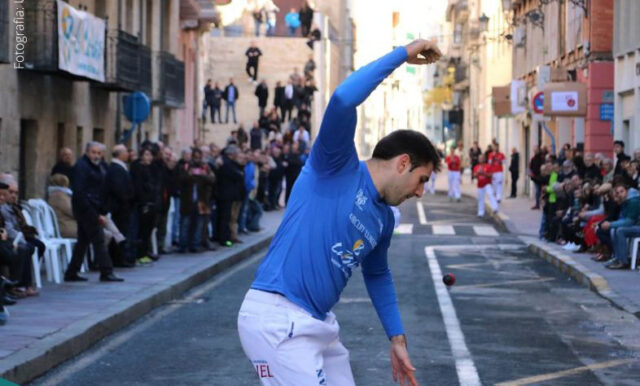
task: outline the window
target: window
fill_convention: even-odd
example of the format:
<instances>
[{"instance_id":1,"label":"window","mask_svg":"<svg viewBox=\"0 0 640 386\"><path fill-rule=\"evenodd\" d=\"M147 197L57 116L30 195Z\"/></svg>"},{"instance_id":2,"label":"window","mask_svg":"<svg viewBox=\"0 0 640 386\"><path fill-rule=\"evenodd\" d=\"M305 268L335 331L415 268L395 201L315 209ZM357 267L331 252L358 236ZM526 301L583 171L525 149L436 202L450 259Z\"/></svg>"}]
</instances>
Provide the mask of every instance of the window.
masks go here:
<instances>
[{"instance_id":1,"label":"window","mask_svg":"<svg viewBox=\"0 0 640 386\"><path fill-rule=\"evenodd\" d=\"M105 141L105 134L104 129L100 128L94 128L93 130L92 139L93 141L103 143L104 145Z\"/></svg>"},{"instance_id":2,"label":"window","mask_svg":"<svg viewBox=\"0 0 640 386\"><path fill-rule=\"evenodd\" d=\"M37 196L35 185L37 176L36 169L36 162L38 157L37 150L37 142L38 126L37 121L22 119L20 123L19 154L19 167L18 180L20 199Z\"/></svg>"},{"instance_id":3,"label":"window","mask_svg":"<svg viewBox=\"0 0 640 386\"><path fill-rule=\"evenodd\" d=\"M76 144L75 149L77 157L78 156L84 154L83 141L83 127L79 126L76 129Z\"/></svg>"}]
</instances>

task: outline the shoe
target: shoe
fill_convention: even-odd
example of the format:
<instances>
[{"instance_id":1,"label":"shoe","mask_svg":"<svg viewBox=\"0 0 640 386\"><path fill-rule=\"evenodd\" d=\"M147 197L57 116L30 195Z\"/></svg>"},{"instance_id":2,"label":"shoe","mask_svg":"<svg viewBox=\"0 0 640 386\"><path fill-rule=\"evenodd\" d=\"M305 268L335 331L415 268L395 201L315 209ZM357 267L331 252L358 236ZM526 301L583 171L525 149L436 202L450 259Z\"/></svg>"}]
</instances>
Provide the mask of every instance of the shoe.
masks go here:
<instances>
[{"instance_id":1,"label":"shoe","mask_svg":"<svg viewBox=\"0 0 640 386\"><path fill-rule=\"evenodd\" d=\"M116 276L112 273L108 273L110 274L101 274L100 279L101 282L123 282L124 280L125 279Z\"/></svg>"},{"instance_id":2,"label":"shoe","mask_svg":"<svg viewBox=\"0 0 640 386\"><path fill-rule=\"evenodd\" d=\"M609 260L609 257L605 254L599 254L591 258L593 261L600 262L604 262Z\"/></svg>"},{"instance_id":3,"label":"shoe","mask_svg":"<svg viewBox=\"0 0 640 386\"><path fill-rule=\"evenodd\" d=\"M32 287L27 287L25 292L27 296L39 296L39 291L36 289Z\"/></svg>"},{"instance_id":4,"label":"shoe","mask_svg":"<svg viewBox=\"0 0 640 386\"><path fill-rule=\"evenodd\" d=\"M147 265L153 263L153 260L147 256L145 256L136 260L139 265Z\"/></svg>"},{"instance_id":5,"label":"shoe","mask_svg":"<svg viewBox=\"0 0 640 386\"><path fill-rule=\"evenodd\" d=\"M198 248L189 248L189 253L199 253L200 251L200 249Z\"/></svg>"},{"instance_id":6,"label":"shoe","mask_svg":"<svg viewBox=\"0 0 640 386\"><path fill-rule=\"evenodd\" d=\"M18 285L19 282L17 281L13 281L3 276L0 276L0 287L5 289L9 289L14 287Z\"/></svg>"},{"instance_id":7,"label":"shoe","mask_svg":"<svg viewBox=\"0 0 640 386\"><path fill-rule=\"evenodd\" d=\"M248 230L246 230L242 229L244 230L240 230L239 229L238 234L242 234L246 235L249 234Z\"/></svg>"},{"instance_id":8,"label":"shoe","mask_svg":"<svg viewBox=\"0 0 640 386\"><path fill-rule=\"evenodd\" d=\"M536 205L533 206L529 209L534 210L539 210L540 209L539 206L534 206Z\"/></svg>"},{"instance_id":9,"label":"shoe","mask_svg":"<svg viewBox=\"0 0 640 386\"><path fill-rule=\"evenodd\" d=\"M619 262L615 262L613 263L605 266L609 269L616 270L629 269L630 267L630 265L628 264L624 264Z\"/></svg>"},{"instance_id":10,"label":"shoe","mask_svg":"<svg viewBox=\"0 0 640 386\"><path fill-rule=\"evenodd\" d=\"M226 241L220 244L223 246L226 247L232 247L233 245L233 244L230 240Z\"/></svg>"},{"instance_id":11,"label":"shoe","mask_svg":"<svg viewBox=\"0 0 640 386\"><path fill-rule=\"evenodd\" d=\"M149 257L150 259L154 261L158 261L160 257L159 255L150 254Z\"/></svg>"},{"instance_id":12,"label":"shoe","mask_svg":"<svg viewBox=\"0 0 640 386\"><path fill-rule=\"evenodd\" d=\"M18 299L22 299L27 297L26 290L26 289L21 287L17 287L8 291L9 295Z\"/></svg>"},{"instance_id":13,"label":"shoe","mask_svg":"<svg viewBox=\"0 0 640 386\"><path fill-rule=\"evenodd\" d=\"M88 279L79 275L77 273L75 274L65 274L64 279L65 282L84 282L88 281Z\"/></svg>"},{"instance_id":14,"label":"shoe","mask_svg":"<svg viewBox=\"0 0 640 386\"><path fill-rule=\"evenodd\" d=\"M243 241L237 238L233 238L235 239L230 240L234 243L242 244L243 242Z\"/></svg>"},{"instance_id":15,"label":"shoe","mask_svg":"<svg viewBox=\"0 0 640 386\"><path fill-rule=\"evenodd\" d=\"M5 295L1 302L0 302L2 305L9 306L14 305L17 303L17 299L9 295Z\"/></svg>"},{"instance_id":16,"label":"shoe","mask_svg":"<svg viewBox=\"0 0 640 386\"><path fill-rule=\"evenodd\" d=\"M582 247L576 244L572 243L571 242L571 247L567 249L570 252L578 252Z\"/></svg>"}]
</instances>

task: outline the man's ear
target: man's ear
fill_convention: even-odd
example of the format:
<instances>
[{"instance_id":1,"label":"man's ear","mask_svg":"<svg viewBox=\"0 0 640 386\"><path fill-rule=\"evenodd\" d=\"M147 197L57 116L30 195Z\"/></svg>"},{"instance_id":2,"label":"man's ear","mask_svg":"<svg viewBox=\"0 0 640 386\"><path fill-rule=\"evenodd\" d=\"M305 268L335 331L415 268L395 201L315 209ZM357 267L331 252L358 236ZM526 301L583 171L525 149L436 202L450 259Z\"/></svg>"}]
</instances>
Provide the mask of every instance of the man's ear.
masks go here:
<instances>
[{"instance_id":1,"label":"man's ear","mask_svg":"<svg viewBox=\"0 0 640 386\"><path fill-rule=\"evenodd\" d=\"M399 156L398 157L396 163L396 168L398 173L402 174L405 170L410 170L411 166L411 160L408 154L403 154Z\"/></svg>"}]
</instances>

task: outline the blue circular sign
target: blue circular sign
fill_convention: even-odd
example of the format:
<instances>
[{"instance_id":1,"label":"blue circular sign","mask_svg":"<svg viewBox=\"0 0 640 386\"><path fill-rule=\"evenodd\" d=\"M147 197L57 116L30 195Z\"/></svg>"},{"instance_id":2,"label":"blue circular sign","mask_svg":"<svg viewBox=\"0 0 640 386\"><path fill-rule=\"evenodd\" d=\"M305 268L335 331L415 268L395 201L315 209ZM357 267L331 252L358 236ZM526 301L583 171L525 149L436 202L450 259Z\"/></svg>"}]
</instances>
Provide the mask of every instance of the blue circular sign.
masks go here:
<instances>
[{"instance_id":1,"label":"blue circular sign","mask_svg":"<svg viewBox=\"0 0 640 386\"><path fill-rule=\"evenodd\" d=\"M144 122L147 118L149 116L151 104L150 100L146 94L142 92L138 91L130 94L124 97L123 103L124 113L125 117L132 123L137 124Z\"/></svg>"}]
</instances>

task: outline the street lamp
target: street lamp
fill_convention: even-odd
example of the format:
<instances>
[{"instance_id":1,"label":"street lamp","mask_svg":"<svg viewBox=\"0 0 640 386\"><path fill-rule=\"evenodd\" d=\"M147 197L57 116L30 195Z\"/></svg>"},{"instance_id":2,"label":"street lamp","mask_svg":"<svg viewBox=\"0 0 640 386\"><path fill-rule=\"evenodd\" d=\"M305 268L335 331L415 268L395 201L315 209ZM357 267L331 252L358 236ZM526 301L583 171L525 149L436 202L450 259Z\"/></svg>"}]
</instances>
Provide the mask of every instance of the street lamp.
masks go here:
<instances>
[{"instance_id":1,"label":"street lamp","mask_svg":"<svg viewBox=\"0 0 640 386\"><path fill-rule=\"evenodd\" d=\"M479 30L482 32L486 32L488 29L489 18L484 12L478 19L479 26Z\"/></svg>"}]
</instances>

